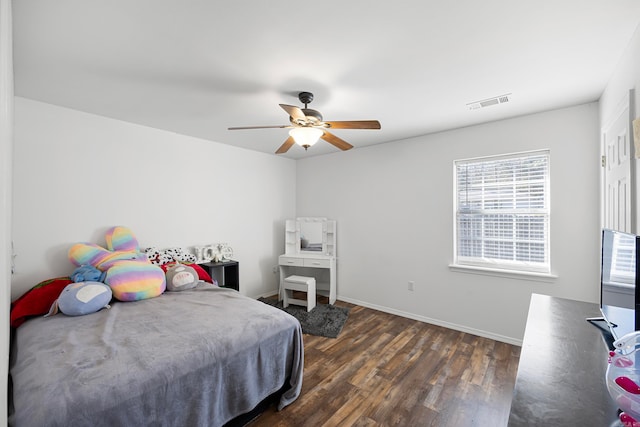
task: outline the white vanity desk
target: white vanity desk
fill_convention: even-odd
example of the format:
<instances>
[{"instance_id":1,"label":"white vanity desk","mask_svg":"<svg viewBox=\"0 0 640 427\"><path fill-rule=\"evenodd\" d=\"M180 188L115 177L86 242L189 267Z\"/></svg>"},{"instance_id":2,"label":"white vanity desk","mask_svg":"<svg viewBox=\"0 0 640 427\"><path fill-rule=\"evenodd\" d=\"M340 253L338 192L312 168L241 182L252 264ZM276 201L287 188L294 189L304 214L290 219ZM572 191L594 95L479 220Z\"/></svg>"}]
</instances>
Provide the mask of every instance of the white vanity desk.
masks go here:
<instances>
[{"instance_id":1,"label":"white vanity desk","mask_svg":"<svg viewBox=\"0 0 640 427\"><path fill-rule=\"evenodd\" d=\"M283 283L285 278L292 275L315 277L317 293L327 296L330 304L334 304L337 296L336 283L336 222L325 218L310 218L306 217L286 221L285 232L285 254L279 256L280 281L279 286L281 297L283 293Z\"/></svg>"},{"instance_id":2,"label":"white vanity desk","mask_svg":"<svg viewBox=\"0 0 640 427\"><path fill-rule=\"evenodd\" d=\"M284 278L292 275L315 277L316 281L316 289L318 293L329 297L329 304L334 304L336 300L336 258L332 256L304 254L289 255L285 254L279 256L280 282L280 289L283 290L283 282Z\"/></svg>"}]
</instances>

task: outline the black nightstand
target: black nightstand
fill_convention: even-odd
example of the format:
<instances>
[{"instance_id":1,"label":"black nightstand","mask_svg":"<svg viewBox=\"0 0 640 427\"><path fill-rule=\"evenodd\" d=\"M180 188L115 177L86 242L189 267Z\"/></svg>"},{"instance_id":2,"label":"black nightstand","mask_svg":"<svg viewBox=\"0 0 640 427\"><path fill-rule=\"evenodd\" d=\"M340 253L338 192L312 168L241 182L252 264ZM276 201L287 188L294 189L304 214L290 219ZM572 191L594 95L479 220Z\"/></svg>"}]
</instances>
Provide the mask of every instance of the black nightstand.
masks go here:
<instances>
[{"instance_id":1,"label":"black nightstand","mask_svg":"<svg viewBox=\"0 0 640 427\"><path fill-rule=\"evenodd\" d=\"M239 291L239 262L232 260L226 260L219 262L209 262L198 264L200 266L208 272L212 278L217 281L219 286L222 287L232 288Z\"/></svg>"}]
</instances>

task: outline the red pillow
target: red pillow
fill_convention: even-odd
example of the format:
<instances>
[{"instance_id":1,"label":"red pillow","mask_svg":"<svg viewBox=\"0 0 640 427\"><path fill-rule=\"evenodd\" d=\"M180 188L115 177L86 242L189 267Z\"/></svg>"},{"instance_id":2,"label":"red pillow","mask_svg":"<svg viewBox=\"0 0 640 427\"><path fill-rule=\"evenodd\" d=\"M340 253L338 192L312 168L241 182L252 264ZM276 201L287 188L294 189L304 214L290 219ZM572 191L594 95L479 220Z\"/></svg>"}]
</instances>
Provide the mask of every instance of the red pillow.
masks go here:
<instances>
[{"instance_id":1,"label":"red pillow","mask_svg":"<svg viewBox=\"0 0 640 427\"><path fill-rule=\"evenodd\" d=\"M193 268L196 272L200 280L210 283L214 283L212 279L208 272L199 265L197 264L183 263L186 265ZM166 274L167 269L177 264L172 262L167 264L159 265Z\"/></svg>"},{"instance_id":2,"label":"red pillow","mask_svg":"<svg viewBox=\"0 0 640 427\"><path fill-rule=\"evenodd\" d=\"M47 314L53 303L59 296L64 288L69 284L74 283L69 277L60 277L43 281L36 285L11 304L10 323L12 328L17 328L30 318L36 316Z\"/></svg>"},{"instance_id":3,"label":"red pillow","mask_svg":"<svg viewBox=\"0 0 640 427\"><path fill-rule=\"evenodd\" d=\"M186 264L191 267L195 270L198 275L199 279L209 283L213 283L213 281L209 273L203 268L200 265L196 264Z\"/></svg>"}]
</instances>

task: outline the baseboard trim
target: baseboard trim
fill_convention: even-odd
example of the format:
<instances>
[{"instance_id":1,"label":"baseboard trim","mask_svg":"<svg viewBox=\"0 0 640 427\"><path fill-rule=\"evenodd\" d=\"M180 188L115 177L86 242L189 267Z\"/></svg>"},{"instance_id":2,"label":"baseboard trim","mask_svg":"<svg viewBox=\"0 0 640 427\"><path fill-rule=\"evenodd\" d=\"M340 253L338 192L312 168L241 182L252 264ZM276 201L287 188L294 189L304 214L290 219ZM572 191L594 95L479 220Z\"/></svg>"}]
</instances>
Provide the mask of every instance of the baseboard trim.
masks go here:
<instances>
[{"instance_id":1,"label":"baseboard trim","mask_svg":"<svg viewBox=\"0 0 640 427\"><path fill-rule=\"evenodd\" d=\"M268 291L259 295L255 297L252 296L251 298L257 299L262 298L267 298L279 295L277 290L275 291L271 290L273 291Z\"/></svg>"},{"instance_id":2,"label":"baseboard trim","mask_svg":"<svg viewBox=\"0 0 640 427\"><path fill-rule=\"evenodd\" d=\"M342 296L338 296L338 300L365 307L414 320L439 326L482 337L491 339L509 344L518 346L522 346L522 340L517 339L485 331L435 319L387 307L381 306L363 301Z\"/></svg>"},{"instance_id":3,"label":"baseboard trim","mask_svg":"<svg viewBox=\"0 0 640 427\"><path fill-rule=\"evenodd\" d=\"M522 347L522 340L517 339L485 331L435 319L383 306L381 306L356 299L348 298L338 295L338 300L391 314L410 319L443 327L498 341ZM277 295L277 291L269 291L256 298L262 297L266 298Z\"/></svg>"}]
</instances>

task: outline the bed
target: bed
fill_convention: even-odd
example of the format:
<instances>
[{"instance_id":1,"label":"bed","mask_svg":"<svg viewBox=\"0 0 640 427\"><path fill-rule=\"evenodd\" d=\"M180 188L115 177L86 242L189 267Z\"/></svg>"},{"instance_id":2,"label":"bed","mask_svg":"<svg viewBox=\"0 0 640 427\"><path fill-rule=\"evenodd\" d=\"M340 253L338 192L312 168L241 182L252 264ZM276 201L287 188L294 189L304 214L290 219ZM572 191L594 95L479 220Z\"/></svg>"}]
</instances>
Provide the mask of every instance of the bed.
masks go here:
<instances>
[{"instance_id":1,"label":"bed","mask_svg":"<svg viewBox=\"0 0 640 427\"><path fill-rule=\"evenodd\" d=\"M279 391L278 409L282 409L298 397L302 385L304 354L300 323L287 313L242 295L236 291L201 283L195 289L178 292L167 292L155 298L132 302L114 302L111 307L89 315L76 317L61 315L46 318L38 317L27 321L15 331L11 352L12 405L8 423L13 426L146 426L221 426L253 410L258 404Z\"/></svg>"}]
</instances>

